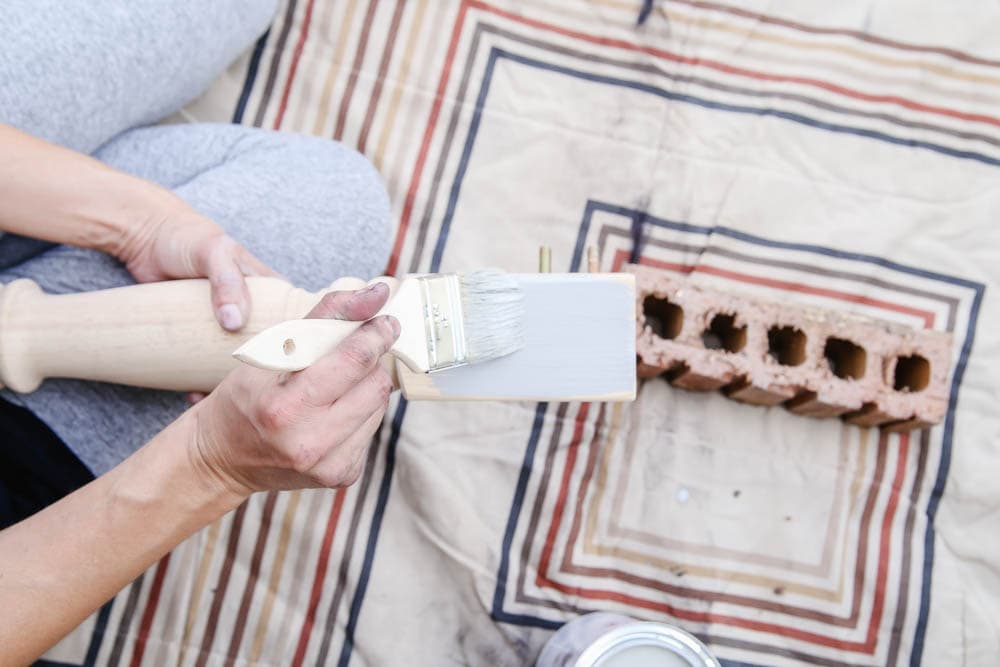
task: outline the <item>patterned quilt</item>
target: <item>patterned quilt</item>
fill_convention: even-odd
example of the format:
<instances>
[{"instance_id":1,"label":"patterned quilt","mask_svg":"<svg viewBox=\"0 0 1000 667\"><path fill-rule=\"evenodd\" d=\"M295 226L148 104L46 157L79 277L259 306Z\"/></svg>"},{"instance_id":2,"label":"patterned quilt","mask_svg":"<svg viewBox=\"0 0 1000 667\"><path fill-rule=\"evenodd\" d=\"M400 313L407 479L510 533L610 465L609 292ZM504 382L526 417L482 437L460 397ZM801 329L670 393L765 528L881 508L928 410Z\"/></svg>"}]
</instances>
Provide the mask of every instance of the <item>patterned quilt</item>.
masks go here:
<instances>
[{"instance_id":1,"label":"patterned quilt","mask_svg":"<svg viewBox=\"0 0 1000 667\"><path fill-rule=\"evenodd\" d=\"M660 379L643 382L635 404L431 404L394 399L360 481L349 489L261 494L185 543L123 591L45 657L51 665L530 665L553 629L587 611L608 610L682 626L706 642L725 665L996 665L1000 660L1000 399L993 374L1000 366L1000 53L1000 6L983 2L747 0L287 0L268 34L183 115L314 134L354 145L381 169L393 199L397 233L388 273L459 270L489 265L524 272L536 270L538 245L552 247L554 271L585 270L584 248L596 247L602 271L641 261L703 284L953 332L955 343L948 418L935 428L896 435L680 391Z\"/></svg>"}]
</instances>

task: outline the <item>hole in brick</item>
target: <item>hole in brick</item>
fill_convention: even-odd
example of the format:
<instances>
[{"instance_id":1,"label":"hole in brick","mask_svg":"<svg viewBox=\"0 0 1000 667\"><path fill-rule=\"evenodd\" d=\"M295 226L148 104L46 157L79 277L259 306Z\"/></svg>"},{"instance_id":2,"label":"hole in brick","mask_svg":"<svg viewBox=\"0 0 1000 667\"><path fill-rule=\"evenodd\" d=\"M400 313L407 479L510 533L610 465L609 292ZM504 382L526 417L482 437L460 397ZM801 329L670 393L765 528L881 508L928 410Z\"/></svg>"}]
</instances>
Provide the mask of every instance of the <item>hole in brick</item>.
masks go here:
<instances>
[{"instance_id":1,"label":"hole in brick","mask_svg":"<svg viewBox=\"0 0 1000 667\"><path fill-rule=\"evenodd\" d=\"M746 345L746 326L739 327L735 326L735 316L730 314L717 314L713 318L709 326L702 334L703 345L708 349L723 349L728 352L733 353L740 352Z\"/></svg>"},{"instance_id":2,"label":"hole in brick","mask_svg":"<svg viewBox=\"0 0 1000 667\"><path fill-rule=\"evenodd\" d=\"M930 365L927 359L919 355L911 355L897 358L894 377L894 387L897 391L908 392L917 392L926 388L930 381Z\"/></svg>"},{"instance_id":3,"label":"hole in brick","mask_svg":"<svg viewBox=\"0 0 1000 667\"><path fill-rule=\"evenodd\" d=\"M648 295L643 302L643 310L646 323L658 337L669 340L677 337L682 329L684 313L682 308L666 299Z\"/></svg>"},{"instance_id":4,"label":"hole in brick","mask_svg":"<svg viewBox=\"0 0 1000 667\"><path fill-rule=\"evenodd\" d=\"M769 328L768 335L768 354L780 364L788 366L798 366L806 360L806 335L799 329L789 326L776 327Z\"/></svg>"},{"instance_id":5,"label":"hole in brick","mask_svg":"<svg viewBox=\"0 0 1000 667\"><path fill-rule=\"evenodd\" d=\"M844 379L859 379L864 376L866 365L866 352L863 348L848 340L831 337L826 342L824 349L824 354L831 370L837 377Z\"/></svg>"}]
</instances>

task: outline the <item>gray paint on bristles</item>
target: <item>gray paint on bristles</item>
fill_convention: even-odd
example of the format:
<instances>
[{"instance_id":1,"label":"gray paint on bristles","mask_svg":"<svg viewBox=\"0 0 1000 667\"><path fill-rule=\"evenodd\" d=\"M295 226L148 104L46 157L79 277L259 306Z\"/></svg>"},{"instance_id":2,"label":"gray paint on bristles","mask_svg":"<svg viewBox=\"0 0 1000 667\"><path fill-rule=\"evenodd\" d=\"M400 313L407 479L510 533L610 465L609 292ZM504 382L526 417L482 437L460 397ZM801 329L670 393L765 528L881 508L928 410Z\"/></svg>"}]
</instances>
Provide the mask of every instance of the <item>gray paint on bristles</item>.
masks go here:
<instances>
[{"instance_id":1,"label":"gray paint on bristles","mask_svg":"<svg viewBox=\"0 0 1000 667\"><path fill-rule=\"evenodd\" d=\"M485 269L460 275L464 326L469 363L476 363L505 356L523 348L526 343L524 293L516 279L504 272L496 269Z\"/></svg>"}]
</instances>

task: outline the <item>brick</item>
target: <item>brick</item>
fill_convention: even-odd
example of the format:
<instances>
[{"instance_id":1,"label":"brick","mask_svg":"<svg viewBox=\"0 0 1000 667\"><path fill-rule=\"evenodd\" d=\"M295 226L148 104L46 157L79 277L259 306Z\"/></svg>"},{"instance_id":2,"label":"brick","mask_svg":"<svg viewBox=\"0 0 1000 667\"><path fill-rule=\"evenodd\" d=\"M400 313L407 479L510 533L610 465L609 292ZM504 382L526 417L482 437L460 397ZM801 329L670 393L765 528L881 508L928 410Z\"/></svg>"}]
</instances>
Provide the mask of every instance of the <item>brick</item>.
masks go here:
<instances>
[{"instance_id":1,"label":"brick","mask_svg":"<svg viewBox=\"0 0 1000 667\"><path fill-rule=\"evenodd\" d=\"M668 369L661 367L647 364L640 360L637 360L637 376L642 379L648 379L660 376L667 372Z\"/></svg>"},{"instance_id":2,"label":"brick","mask_svg":"<svg viewBox=\"0 0 1000 667\"><path fill-rule=\"evenodd\" d=\"M854 411L843 415L843 419L848 422L859 426L870 427L880 426L897 420L897 417L880 409L878 405L874 403L866 403L860 410Z\"/></svg>"},{"instance_id":3,"label":"brick","mask_svg":"<svg viewBox=\"0 0 1000 667\"><path fill-rule=\"evenodd\" d=\"M624 269L637 277L637 361L640 378L663 376L675 386L696 391L720 390L734 400L757 405L783 405L796 414L820 418L841 417L850 423L896 430L925 427L940 422L946 412L952 344L949 333L915 329L854 314L756 298L696 285L670 272L630 264Z\"/></svg>"},{"instance_id":4,"label":"brick","mask_svg":"<svg viewBox=\"0 0 1000 667\"><path fill-rule=\"evenodd\" d=\"M726 379L697 373L690 371L684 367L680 372L673 375L669 379L670 383L675 386L694 391L712 391L720 389L727 383Z\"/></svg>"},{"instance_id":5,"label":"brick","mask_svg":"<svg viewBox=\"0 0 1000 667\"><path fill-rule=\"evenodd\" d=\"M786 403L786 407L796 414L818 418L838 417L850 411L850 408L840 404L837 400L818 396L815 392L805 391Z\"/></svg>"},{"instance_id":6,"label":"brick","mask_svg":"<svg viewBox=\"0 0 1000 667\"><path fill-rule=\"evenodd\" d=\"M723 393L734 400L754 405L771 406L783 404L795 396L794 390L790 387L777 385L757 386L744 377L724 388Z\"/></svg>"}]
</instances>

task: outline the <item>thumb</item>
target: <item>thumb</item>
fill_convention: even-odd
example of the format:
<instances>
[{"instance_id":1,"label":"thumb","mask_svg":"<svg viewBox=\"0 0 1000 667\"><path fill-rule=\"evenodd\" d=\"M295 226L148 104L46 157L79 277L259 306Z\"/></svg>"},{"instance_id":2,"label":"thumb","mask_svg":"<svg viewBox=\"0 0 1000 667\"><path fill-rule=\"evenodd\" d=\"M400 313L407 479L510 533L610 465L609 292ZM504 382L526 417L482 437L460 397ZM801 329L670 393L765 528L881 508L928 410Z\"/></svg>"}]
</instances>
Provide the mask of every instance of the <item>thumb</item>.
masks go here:
<instances>
[{"instance_id":1,"label":"thumb","mask_svg":"<svg viewBox=\"0 0 1000 667\"><path fill-rule=\"evenodd\" d=\"M245 325L249 314L250 302L249 291L238 261L239 245L228 236L222 238L209 253L205 272L210 282L213 308L219 324L228 331L237 331Z\"/></svg>"}]
</instances>

